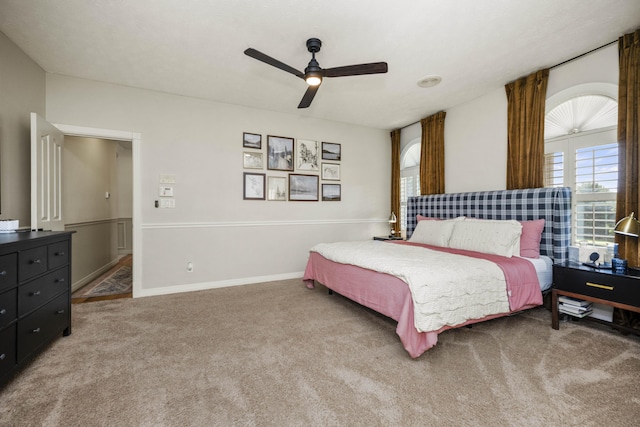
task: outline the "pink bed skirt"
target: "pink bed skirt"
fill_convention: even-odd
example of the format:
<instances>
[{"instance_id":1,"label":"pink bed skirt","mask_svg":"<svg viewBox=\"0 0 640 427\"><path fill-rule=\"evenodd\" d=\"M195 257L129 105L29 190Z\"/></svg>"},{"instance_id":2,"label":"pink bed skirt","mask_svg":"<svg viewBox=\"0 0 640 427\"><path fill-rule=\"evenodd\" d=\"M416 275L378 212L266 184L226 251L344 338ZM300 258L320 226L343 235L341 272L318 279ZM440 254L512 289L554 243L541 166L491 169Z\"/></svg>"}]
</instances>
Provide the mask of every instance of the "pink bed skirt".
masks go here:
<instances>
[{"instance_id":1,"label":"pink bed skirt","mask_svg":"<svg viewBox=\"0 0 640 427\"><path fill-rule=\"evenodd\" d=\"M446 326L436 331L418 332L414 325L414 311L412 298L408 285L397 277L351 265L340 264L328 260L315 252L311 252L305 271L303 279L309 288L313 288L316 281L345 297L397 321L396 331L404 347L412 358L416 358L438 343L438 334L446 330L500 317L511 314L511 312L492 315L479 319L474 319L455 326ZM542 303L526 304L515 311L531 308Z\"/></svg>"}]
</instances>

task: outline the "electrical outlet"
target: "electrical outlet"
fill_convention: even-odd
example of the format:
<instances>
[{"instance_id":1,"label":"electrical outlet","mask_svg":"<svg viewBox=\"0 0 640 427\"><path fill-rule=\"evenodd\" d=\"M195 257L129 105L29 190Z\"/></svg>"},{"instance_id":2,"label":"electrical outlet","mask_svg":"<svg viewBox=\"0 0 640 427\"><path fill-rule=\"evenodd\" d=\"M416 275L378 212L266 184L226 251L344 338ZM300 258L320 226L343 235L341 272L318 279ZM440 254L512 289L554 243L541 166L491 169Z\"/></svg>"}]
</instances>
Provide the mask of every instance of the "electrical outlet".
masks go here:
<instances>
[{"instance_id":1,"label":"electrical outlet","mask_svg":"<svg viewBox=\"0 0 640 427\"><path fill-rule=\"evenodd\" d=\"M159 200L160 204L160 208L175 208L175 199L171 198L163 198Z\"/></svg>"},{"instance_id":2,"label":"electrical outlet","mask_svg":"<svg viewBox=\"0 0 640 427\"><path fill-rule=\"evenodd\" d=\"M187 265L187 271L189 272L193 272L194 268L194 266L192 262L188 262Z\"/></svg>"}]
</instances>

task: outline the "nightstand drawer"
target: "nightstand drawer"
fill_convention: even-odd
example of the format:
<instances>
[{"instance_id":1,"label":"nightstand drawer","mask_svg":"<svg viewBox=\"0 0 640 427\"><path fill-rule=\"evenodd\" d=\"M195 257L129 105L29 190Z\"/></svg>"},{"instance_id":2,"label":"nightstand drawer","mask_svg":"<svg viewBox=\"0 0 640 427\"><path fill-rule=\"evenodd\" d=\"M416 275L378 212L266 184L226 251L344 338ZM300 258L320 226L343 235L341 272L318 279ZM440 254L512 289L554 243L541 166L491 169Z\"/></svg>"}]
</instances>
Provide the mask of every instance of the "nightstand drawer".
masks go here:
<instances>
[{"instance_id":1,"label":"nightstand drawer","mask_svg":"<svg viewBox=\"0 0 640 427\"><path fill-rule=\"evenodd\" d=\"M575 269L559 268L554 267L554 288L583 295L628 305L640 307L640 281L635 278L630 278L622 275L606 274Z\"/></svg>"}]
</instances>

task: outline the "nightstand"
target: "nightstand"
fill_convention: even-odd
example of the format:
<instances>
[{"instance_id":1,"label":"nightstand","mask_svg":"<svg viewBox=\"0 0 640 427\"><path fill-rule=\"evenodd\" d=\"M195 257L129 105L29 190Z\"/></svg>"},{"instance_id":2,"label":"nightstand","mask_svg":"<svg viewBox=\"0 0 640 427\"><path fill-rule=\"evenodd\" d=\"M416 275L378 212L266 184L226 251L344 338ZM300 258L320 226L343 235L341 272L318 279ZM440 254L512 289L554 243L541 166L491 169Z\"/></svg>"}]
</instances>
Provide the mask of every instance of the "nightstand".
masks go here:
<instances>
[{"instance_id":1,"label":"nightstand","mask_svg":"<svg viewBox=\"0 0 640 427\"><path fill-rule=\"evenodd\" d=\"M375 236L374 235L373 240L383 241L394 240L403 240L403 238L398 236L394 237L386 236Z\"/></svg>"},{"instance_id":2,"label":"nightstand","mask_svg":"<svg viewBox=\"0 0 640 427\"><path fill-rule=\"evenodd\" d=\"M553 269L552 308L552 329L559 329L558 295L562 295L640 313L640 270L629 269L628 274L613 274L610 269L597 269L578 263L569 261L561 264L554 264ZM606 324L618 329L637 334L639 331L622 325L618 325L593 318L588 319Z\"/></svg>"}]
</instances>

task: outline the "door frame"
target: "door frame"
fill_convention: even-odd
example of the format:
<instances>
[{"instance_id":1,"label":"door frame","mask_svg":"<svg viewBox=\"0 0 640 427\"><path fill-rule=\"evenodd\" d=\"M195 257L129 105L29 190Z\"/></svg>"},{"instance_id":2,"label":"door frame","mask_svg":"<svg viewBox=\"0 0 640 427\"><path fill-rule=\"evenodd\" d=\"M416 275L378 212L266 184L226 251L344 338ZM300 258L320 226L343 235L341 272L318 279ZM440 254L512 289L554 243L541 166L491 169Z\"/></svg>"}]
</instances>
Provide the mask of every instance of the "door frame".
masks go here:
<instances>
[{"instance_id":1,"label":"door frame","mask_svg":"<svg viewBox=\"0 0 640 427\"><path fill-rule=\"evenodd\" d=\"M132 293L133 299L141 295L142 279L142 245L140 220L141 216L141 158L140 154L142 138L140 133L71 125L57 124L52 124L56 127L66 136L73 136L106 139L131 142L132 146L133 184L133 210L132 225L133 229L132 236L133 264Z\"/></svg>"}]
</instances>

